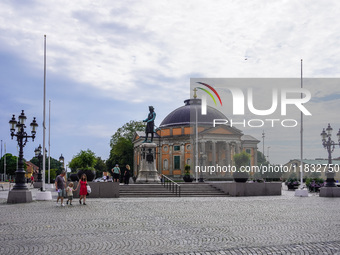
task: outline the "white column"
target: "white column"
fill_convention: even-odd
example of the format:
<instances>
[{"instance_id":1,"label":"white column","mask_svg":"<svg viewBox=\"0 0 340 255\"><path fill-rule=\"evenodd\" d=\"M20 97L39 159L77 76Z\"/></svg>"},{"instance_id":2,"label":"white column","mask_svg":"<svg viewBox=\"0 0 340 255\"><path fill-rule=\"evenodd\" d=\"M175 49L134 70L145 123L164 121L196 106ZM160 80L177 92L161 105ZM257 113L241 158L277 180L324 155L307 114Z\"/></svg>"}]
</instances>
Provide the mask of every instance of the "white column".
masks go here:
<instances>
[{"instance_id":1,"label":"white column","mask_svg":"<svg viewBox=\"0 0 340 255\"><path fill-rule=\"evenodd\" d=\"M181 148L180 146L181 152L181 163L180 168L183 172L182 174L184 174L184 169L186 163L185 160L185 144L183 143L181 143Z\"/></svg>"},{"instance_id":2,"label":"white column","mask_svg":"<svg viewBox=\"0 0 340 255\"><path fill-rule=\"evenodd\" d=\"M225 151L226 155L225 153L226 157L226 162L227 166L230 165L231 165L231 156L230 143L228 142L226 142L226 149Z\"/></svg>"},{"instance_id":3,"label":"white column","mask_svg":"<svg viewBox=\"0 0 340 255\"><path fill-rule=\"evenodd\" d=\"M169 143L169 175L173 175L173 143Z\"/></svg>"}]
</instances>

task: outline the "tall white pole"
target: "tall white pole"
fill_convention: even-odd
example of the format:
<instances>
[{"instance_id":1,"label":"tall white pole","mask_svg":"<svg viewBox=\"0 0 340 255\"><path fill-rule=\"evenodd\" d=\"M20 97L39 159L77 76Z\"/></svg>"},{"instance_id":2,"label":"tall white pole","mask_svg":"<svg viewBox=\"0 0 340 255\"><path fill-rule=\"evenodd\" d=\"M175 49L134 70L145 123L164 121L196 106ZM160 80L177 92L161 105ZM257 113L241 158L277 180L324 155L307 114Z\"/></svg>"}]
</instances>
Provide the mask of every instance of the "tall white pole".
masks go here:
<instances>
[{"instance_id":1,"label":"tall white pole","mask_svg":"<svg viewBox=\"0 0 340 255\"><path fill-rule=\"evenodd\" d=\"M17 145L17 154L18 152L17 156L18 154L17 161L16 169L18 172L18 165L19 151L19 147Z\"/></svg>"},{"instance_id":2,"label":"tall white pole","mask_svg":"<svg viewBox=\"0 0 340 255\"><path fill-rule=\"evenodd\" d=\"M45 191L45 175L46 163L46 159L45 138L46 128L45 124L46 112L46 35L44 35L44 89L43 108L43 174L42 176L43 180L42 187L42 191Z\"/></svg>"},{"instance_id":3,"label":"tall white pole","mask_svg":"<svg viewBox=\"0 0 340 255\"><path fill-rule=\"evenodd\" d=\"M301 187L303 187L303 114L301 110L301 119L300 136L300 179ZM303 87L303 64L302 66L303 61L301 58L301 90ZM302 99L303 95L301 92L301 97Z\"/></svg>"},{"instance_id":4,"label":"tall white pole","mask_svg":"<svg viewBox=\"0 0 340 255\"><path fill-rule=\"evenodd\" d=\"M198 182L198 173L196 169L198 169L200 168L197 168L198 164L198 115L197 108L198 105L196 101L197 96L196 93L197 89L195 87L194 89L194 93L192 103L191 105L194 107L195 107L195 172L196 182Z\"/></svg>"},{"instance_id":5,"label":"tall white pole","mask_svg":"<svg viewBox=\"0 0 340 255\"><path fill-rule=\"evenodd\" d=\"M265 161L266 159L266 158L264 150L265 146L264 142L265 136L264 129L262 134L263 144L263 148L262 153L263 151L263 157Z\"/></svg>"},{"instance_id":6,"label":"tall white pole","mask_svg":"<svg viewBox=\"0 0 340 255\"><path fill-rule=\"evenodd\" d=\"M1 142L1 155L0 160L2 157L2 139ZM5 181L5 177L3 175L2 181Z\"/></svg>"},{"instance_id":7,"label":"tall white pole","mask_svg":"<svg viewBox=\"0 0 340 255\"><path fill-rule=\"evenodd\" d=\"M6 176L6 143L4 143L4 175L5 181L7 179Z\"/></svg>"},{"instance_id":8,"label":"tall white pole","mask_svg":"<svg viewBox=\"0 0 340 255\"><path fill-rule=\"evenodd\" d=\"M51 100L49 100L49 132L48 147L49 148L48 151L48 182L50 185L50 129L51 125L50 123L51 107Z\"/></svg>"},{"instance_id":9,"label":"tall white pole","mask_svg":"<svg viewBox=\"0 0 340 255\"><path fill-rule=\"evenodd\" d=\"M196 149L195 157L196 165L195 164L196 178L196 182L198 182L198 173L196 169L200 169L197 167L198 165L198 120L197 105L195 107L195 112L196 110L195 115L196 113L195 120L195 136L196 134L195 138L196 142L195 140L195 148L196 146L195 151Z\"/></svg>"}]
</instances>

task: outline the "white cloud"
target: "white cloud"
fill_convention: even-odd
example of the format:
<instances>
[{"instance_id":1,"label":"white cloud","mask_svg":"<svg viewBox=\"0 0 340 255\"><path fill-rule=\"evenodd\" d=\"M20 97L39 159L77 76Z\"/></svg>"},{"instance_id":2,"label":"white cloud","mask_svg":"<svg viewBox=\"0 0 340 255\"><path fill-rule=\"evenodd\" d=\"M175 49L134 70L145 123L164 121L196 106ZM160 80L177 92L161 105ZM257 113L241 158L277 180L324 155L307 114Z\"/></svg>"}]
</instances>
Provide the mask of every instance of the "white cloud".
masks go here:
<instances>
[{"instance_id":1,"label":"white cloud","mask_svg":"<svg viewBox=\"0 0 340 255\"><path fill-rule=\"evenodd\" d=\"M304 58L304 77L339 77L339 53L340 25L338 21L340 3L334 0L325 2L317 1L179 1L48 1L27 1L19 4L15 1L1 1L0 6L0 51L14 55L35 77L41 73L43 62L43 35L47 34L47 59L48 77L61 77L69 82L74 89L102 98L138 105L151 101L155 104L161 105L158 110L180 107L182 101L189 96L189 77L300 77L300 59ZM321 114L326 111L318 120L305 120L314 128L318 122L327 122L328 116L337 116L338 102L323 102L335 92L339 92L338 83L310 87L314 102L310 104L311 109ZM99 128L104 137L111 132L102 126L91 123L83 132L94 136ZM99 103L90 109L84 106L84 111L100 111ZM27 98L27 104L34 105L34 100ZM87 102L78 102L85 106ZM167 115L166 111L158 115Z\"/></svg>"},{"instance_id":2,"label":"white cloud","mask_svg":"<svg viewBox=\"0 0 340 255\"><path fill-rule=\"evenodd\" d=\"M299 75L299 58L306 58L306 74L327 76L336 75L339 70L329 61L335 61L338 52L336 31L338 26L335 1L325 4L315 2L316 8L307 1L293 2L281 1L271 2L265 1L229 2L221 1L213 2L201 1L199 5L192 1L181 2L175 1L151 1L123 2L102 1L96 4L86 0L80 3L65 1L39 1L29 8L18 8L10 2L1 4L1 42L13 49L27 61L40 68L42 52L42 34L48 34L48 69L63 76L68 76L77 81L97 88L119 99L118 94L130 95L135 91L140 91L139 81L158 86L159 91L172 87L173 83L158 84L161 78L172 78L176 86L184 83L183 78L193 72L212 77L265 76L287 77ZM332 23L332 30L327 29Z\"/></svg>"}]
</instances>

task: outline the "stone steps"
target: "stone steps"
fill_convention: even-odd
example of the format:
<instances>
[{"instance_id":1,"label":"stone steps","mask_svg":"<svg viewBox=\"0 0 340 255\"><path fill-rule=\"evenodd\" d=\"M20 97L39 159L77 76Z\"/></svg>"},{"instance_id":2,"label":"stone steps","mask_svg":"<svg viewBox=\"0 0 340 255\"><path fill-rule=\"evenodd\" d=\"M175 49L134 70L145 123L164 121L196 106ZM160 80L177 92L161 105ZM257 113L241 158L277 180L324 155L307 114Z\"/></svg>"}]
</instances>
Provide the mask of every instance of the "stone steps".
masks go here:
<instances>
[{"instance_id":1,"label":"stone steps","mask_svg":"<svg viewBox=\"0 0 340 255\"><path fill-rule=\"evenodd\" d=\"M128 185L120 185L120 197L170 197L175 196L175 195L165 188L159 184L132 184Z\"/></svg>"},{"instance_id":2,"label":"stone steps","mask_svg":"<svg viewBox=\"0 0 340 255\"><path fill-rule=\"evenodd\" d=\"M175 197L176 195L167 189L167 188L160 184L132 184L128 185L120 185L120 197ZM191 184L181 183L181 197L216 197L225 196L227 195L223 192L208 184L203 183L199 183Z\"/></svg>"},{"instance_id":3,"label":"stone steps","mask_svg":"<svg viewBox=\"0 0 340 255\"><path fill-rule=\"evenodd\" d=\"M181 185L181 196L186 197L210 197L225 196L227 195L223 192L208 184L196 183L192 183L194 184L185 184Z\"/></svg>"}]
</instances>

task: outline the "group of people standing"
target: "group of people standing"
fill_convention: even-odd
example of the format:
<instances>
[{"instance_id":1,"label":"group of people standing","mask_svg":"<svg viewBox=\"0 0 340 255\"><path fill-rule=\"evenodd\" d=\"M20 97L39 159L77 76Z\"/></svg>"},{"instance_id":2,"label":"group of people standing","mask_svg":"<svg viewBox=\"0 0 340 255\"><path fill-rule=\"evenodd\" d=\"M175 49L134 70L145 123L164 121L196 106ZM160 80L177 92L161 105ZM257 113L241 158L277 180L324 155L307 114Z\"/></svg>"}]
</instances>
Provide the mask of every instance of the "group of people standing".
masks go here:
<instances>
[{"instance_id":1,"label":"group of people standing","mask_svg":"<svg viewBox=\"0 0 340 255\"><path fill-rule=\"evenodd\" d=\"M58 205L60 199L61 206L65 206L66 205L62 202L64 201L64 197L67 197L67 201L66 204L72 205L73 196L73 192L77 190L80 186L79 195L79 203L85 205L86 205L86 195L88 194L87 187L87 178L86 174L82 174L82 175L75 190L73 182L70 182L68 186L66 188L65 174L66 174L65 170L62 170L61 174L56 177L55 183L56 191L58 192L58 196L56 204ZM114 168L112 168L113 177L113 181L116 182L120 182L121 171L118 164L116 164ZM127 185L129 184L130 174L130 166L126 164L125 170L123 174L124 184Z\"/></svg>"},{"instance_id":2,"label":"group of people standing","mask_svg":"<svg viewBox=\"0 0 340 255\"><path fill-rule=\"evenodd\" d=\"M116 164L114 168L112 168L113 177L113 181L116 182L120 182L120 178L121 174L122 174L118 164ZM123 177L124 183L126 185L130 184L129 183L129 180L131 176L130 173L130 166L128 165L126 165L125 170L122 177Z\"/></svg>"},{"instance_id":3,"label":"group of people standing","mask_svg":"<svg viewBox=\"0 0 340 255\"><path fill-rule=\"evenodd\" d=\"M62 170L61 174L56 177L55 184L56 190L58 194L56 205L58 205L59 199L61 203L61 206L65 206L64 202L63 204L64 197L67 197L67 201L66 204L68 204L72 205L73 196L73 192L77 190L80 186L79 195L80 196L79 203L85 205L86 205L86 196L88 192L87 189L87 178L86 174L82 174L81 178L77 185L76 189L73 188L74 186L73 182L70 182L68 186L66 188L66 182L64 177L66 173L65 170Z\"/></svg>"}]
</instances>

